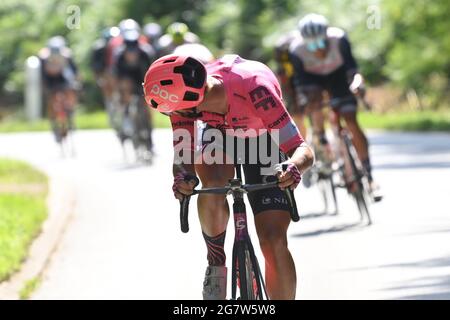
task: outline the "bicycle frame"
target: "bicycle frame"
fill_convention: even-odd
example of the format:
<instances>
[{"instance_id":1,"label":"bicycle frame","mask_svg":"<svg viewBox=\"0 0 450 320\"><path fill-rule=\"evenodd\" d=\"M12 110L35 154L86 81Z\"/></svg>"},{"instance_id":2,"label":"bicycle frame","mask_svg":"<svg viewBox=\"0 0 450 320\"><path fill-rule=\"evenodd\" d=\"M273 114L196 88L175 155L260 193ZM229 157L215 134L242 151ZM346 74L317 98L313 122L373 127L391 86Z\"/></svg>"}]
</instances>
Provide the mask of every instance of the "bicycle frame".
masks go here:
<instances>
[{"instance_id":1,"label":"bicycle frame","mask_svg":"<svg viewBox=\"0 0 450 320\"><path fill-rule=\"evenodd\" d=\"M233 247L232 262L232 299L236 300L237 282L239 277L240 287L241 299L246 300L264 300L264 296L268 299L264 281L261 272L248 231L246 208L244 201L244 194L249 192L277 187L278 183L277 180L260 184L248 185L242 183L241 166L237 164L236 169L236 178L231 180L227 186L216 188L209 188L194 190L193 194L231 194L233 197L233 213L235 232L235 238ZM185 196L180 203L180 214L181 230L185 233L189 231L188 218L188 213L190 196ZM285 189L285 194L290 205L291 209L290 214L293 221L299 221L299 217L293 193L291 189ZM188 177L186 181L195 180L197 186L199 182L196 177ZM256 284L257 293L254 296L254 280ZM286 170L286 166L283 166L283 170Z\"/></svg>"}]
</instances>

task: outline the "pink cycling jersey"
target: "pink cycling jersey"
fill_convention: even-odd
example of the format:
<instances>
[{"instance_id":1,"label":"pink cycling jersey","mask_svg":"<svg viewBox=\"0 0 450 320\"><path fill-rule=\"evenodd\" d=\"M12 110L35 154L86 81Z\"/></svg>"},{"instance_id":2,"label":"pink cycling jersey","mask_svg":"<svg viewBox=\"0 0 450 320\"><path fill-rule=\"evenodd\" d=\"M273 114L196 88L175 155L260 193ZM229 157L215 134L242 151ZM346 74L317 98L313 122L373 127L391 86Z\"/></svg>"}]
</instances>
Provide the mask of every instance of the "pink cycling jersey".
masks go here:
<instances>
[{"instance_id":1,"label":"pink cycling jersey","mask_svg":"<svg viewBox=\"0 0 450 320\"><path fill-rule=\"evenodd\" d=\"M226 92L228 107L228 113L224 115L214 113L202 112L202 117L198 119L212 127L224 130L229 134L240 137L253 137L262 134L265 129L271 133L278 129L279 139L279 148L285 153L299 146L304 141L291 117L283 104L280 86L273 72L265 65L259 62L244 59L236 55L227 55L206 66L208 75L215 77L223 82ZM175 114L171 118L173 130L180 128L187 129L194 138L195 121Z\"/></svg>"}]
</instances>

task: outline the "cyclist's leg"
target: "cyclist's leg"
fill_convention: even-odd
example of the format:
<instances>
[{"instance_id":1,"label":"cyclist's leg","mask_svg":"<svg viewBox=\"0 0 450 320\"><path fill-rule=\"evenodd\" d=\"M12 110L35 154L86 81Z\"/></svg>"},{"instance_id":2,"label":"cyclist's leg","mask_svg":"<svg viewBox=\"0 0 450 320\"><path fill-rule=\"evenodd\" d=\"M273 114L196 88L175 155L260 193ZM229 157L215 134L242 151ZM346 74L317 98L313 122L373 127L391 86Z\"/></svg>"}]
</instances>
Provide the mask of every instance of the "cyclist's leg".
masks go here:
<instances>
[{"instance_id":1,"label":"cyclist's leg","mask_svg":"<svg viewBox=\"0 0 450 320\"><path fill-rule=\"evenodd\" d=\"M229 210L225 195L202 194L198 196L198 205L199 217L203 232L210 237L214 237L224 232L228 222L229 214ZM204 188L212 187L225 186L234 175L234 166L229 164L214 164L210 165L206 164L196 164L195 168Z\"/></svg>"},{"instance_id":2,"label":"cyclist's leg","mask_svg":"<svg viewBox=\"0 0 450 320\"><path fill-rule=\"evenodd\" d=\"M301 111L302 115L309 115L312 123L311 124L312 130L314 135L320 135L325 132L324 125L324 117L323 112L321 106L323 98L323 88L321 82L322 82L320 77L313 75L305 75L302 85L296 87L296 105L301 106Z\"/></svg>"},{"instance_id":3,"label":"cyclist's leg","mask_svg":"<svg viewBox=\"0 0 450 320\"><path fill-rule=\"evenodd\" d=\"M121 116L120 132L119 136L123 142L126 138L131 138L133 133L134 128L133 127L132 120L129 113L129 105L131 101L132 97L132 91L131 93L132 86L128 78L119 78L118 80L119 102L121 110L122 118Z\"/></svg>"},{"instance_id":4,"label":"cyclist's leg","mask_svg":"<svg viewBox=\"0 0 450 320\"><path fill-rule=\"evenodd\" d=\"M353 138L353 142L356 150L361 161L365 165L369 163L368 141L357 120L356 112L343 112L342 115L345 121L346 125L348 129L351 133ZM369 173L370 175L370 168L366 167Z\"/></svg>"},{"instance_id":5,"label":"cyclist's leg","mask_svg":"<svg viewBox=\"0 0 450 320\"><path fill-rule=\"evenodd\" d=\"M75 90L71 88L67 88L64 92L64 102L65 108L68 124L68 129L70 130L74 130L75 125L74 120L75 110L78 99L77 94Z\"/></svg>"},{"instance_id":6,"label":"cyclist's leg","mask_svg":"<svg viewBox=\"0 0 450 320\"><path fill-rule=\"evenodd\" d=\"M225 238L229 215L229 209L225 195L200 194L198 198L198 212L203 236L207 249L207 254L208 266L205 273L205 279L203 285L203 299L208 300L222 300L226 298L227 280L226 255L224 249ZM211 187L224 186L234 175L234 165L201 164L195 166L198 175L202 183L202 187Z\"/></svg>"},{"instance_id":7,"label":"cyclist's leg","mask_svg":"<svg viewBox=\"0 0 450 320\"><path fill-rule=\"evenodd\" d=\"M270 299L276 300L281 299L285 300L290 299L295 299L296 287L296 274L295 265L291 254L288 248L287 239L287 231L290 221L290 215L288 211L282 210L266 210L255 215L255 223L261 249L265 258L265 276L267 289Z\"/></svg>"},{"instance_id":8,"label":"cyclist's leg","mask_svg":"<svg viewBox=\"0 0 450 320\"><path fill-rule=\"evenodd\" d=\"M296 276L295 265L287 243L287 231L290 221L289 207L283 193L277 188L251 193L249 194L249 200L255 215L255 223L261 249L265 259L265 278L268 294L270 299L294 299L296 290ZM244 167L246 179L246 183L261 183L260 166L256 165L250 165Z\"/></svg>"},{"instance_id":9,"label":"cyclist's leg","mask_svg":"<svg viewBox=\"0 0 450 320\"><path fill-rule=\"evenodd\" d=\"M334 106L335 112L339 112L340 116L345 120L346 126L351 133L353 138L353 142L359 158L366 168L369 175L369 179L371 179L371 172L368 148L368 141L357 120L357 100L353 96L349 89L347 81L347 75L344 69L342 67L327 77L327 83L331 98L344 98L345 101Z\"/></svg>"},{"instance_id":10,"label":"cyclist's leg","mask_svg":"<svg viewBox=\"0 0 450 320\"><path fill-rule=\"evenodd\" d=\"M286 106L288 111L299 129L301 134L305 140L307 136L307 130L305 122L305 107L301 98L297 96L294 85L290 82L286 84L285 89L283 95L286 101Z\"/></svg>"},{"instance_id":11,"label":"cyclist's leg","mask_svg":"<svg viewBox=\"0 0 450 320\"><path fill-rule=\"evenodd\" d=\"M200 194L197 201L199 218L203 235L207 248L207 254L208 266L206 270L203 294L203 299L225 299L226 295L226 274L224 245L226 230L229 218L229 208L225 195ZM232 164L207 164L204 158L208 156L205 151L201 163L195 164L195 168L204 188L210 187L225 186L234 176L234 165ZM219 144L217 140L207 146L209 147L215 147L216 154L223 160L223 144Z\"/></svg>"},{"instance_id":12,"label":"cyclist's leg","mask_svg":"<svg viewBox=\"0 0 450 320\"><path fill-rule=\"evenodd\" d=\"M313 134L324 132L324 120L323 113L321 108L323 87L323 77L315 74L304 72L300 79L293 79L292 86L295 93L295 105L300 108L302 114L310 117Z\"/></svg>"},{"instance_id":13,"label":"cyclist's leg","mask_svg":"<svg viewBox=\"0 0 450 320\"><path fill-rule=\"evenodd\" d=\"M265 258L265 277L268 295L270 299L294 299L296 290L296 276L295 265L287 244L287 231L290 221L289 206L284 194L279 188L272 188L272 189L257 191L248 194L248 198L255 216L255 223L261 249ZM271 162L276 162L264 165L258 164L252 164L244 165L244 173L247 184L263 183L262 168L270 166L280 162L281 156L277 159L272 159ZM264 136L260 136L259 139L264 139ZM267 143L273 143L270 139Z\"/></svg>"},{"instance_id":14,"label":"cyclist's leg","mask_svg":"<svg viewBox=\"0 0 450 320\"><path fill-rule=\"evenodd\" d=\"M61 97L61 93L59 88L57 85L53 85L48 88L47 94L48 112L48 117L51 125L55 140L57 143L61 143L63 138L61 123L61 112L63 107L63 100Z\"/></svg>"}]
</instances>

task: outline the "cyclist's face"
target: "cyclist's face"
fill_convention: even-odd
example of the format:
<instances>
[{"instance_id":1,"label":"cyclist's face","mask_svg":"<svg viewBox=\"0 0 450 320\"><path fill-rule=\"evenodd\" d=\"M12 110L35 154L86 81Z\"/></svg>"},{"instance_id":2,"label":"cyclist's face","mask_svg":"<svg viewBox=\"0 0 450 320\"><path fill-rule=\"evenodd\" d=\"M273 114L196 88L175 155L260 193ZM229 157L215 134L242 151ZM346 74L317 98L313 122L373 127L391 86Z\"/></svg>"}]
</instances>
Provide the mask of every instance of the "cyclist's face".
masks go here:
<instances>
[{"instance_id":1,"label":"cyclist's face","mask_svg":"<svg viewBox=\"0 0 450 320\"><path fill-rule=\"evenodd\" d=\"M305 39L307 50L314 53L320 50L324 51L327 47L327 44L326 39L321 37L322 38L313 38Z\"/></svg>"}]
</instances>

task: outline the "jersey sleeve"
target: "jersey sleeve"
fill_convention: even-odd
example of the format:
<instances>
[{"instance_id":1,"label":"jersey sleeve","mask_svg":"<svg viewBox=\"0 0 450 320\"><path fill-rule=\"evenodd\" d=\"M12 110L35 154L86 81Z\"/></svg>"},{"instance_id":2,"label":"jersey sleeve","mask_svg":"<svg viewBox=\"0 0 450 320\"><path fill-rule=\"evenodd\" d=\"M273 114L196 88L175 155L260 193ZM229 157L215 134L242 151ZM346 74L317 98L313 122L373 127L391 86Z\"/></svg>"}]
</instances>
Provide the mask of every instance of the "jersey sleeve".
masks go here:
<instances>
[{"instance_id":1,"label":"jersey sleeve","mask_svg":"<svg viewBox=\"0 0 450 320\"><path fill-rule=\"evenodd\" d=\"M281 150L286 153L300 146L304 141L298 129L286 108L282 100L281 91L275 77L271 78L267 78L263 76L254 76L251 80L247 80L246 90L247 90L251 107L256 115L261 119L265 127L274 139L278 134L278 143Z\"/></svg>"},{"instance_id":2,"label":"jersey sleeve","mask_svg":"<svg viewBox=\"0 0 450 320\"><path fill-rule=\"evenodd\" d=\"M348 72L356 72L358 68L357 62L356 61L352 53L351 45L347 37L347 36L344 35L343 37L339 39L339 49L343 57L345 70Z\"/></svg>"}]
</instances>

